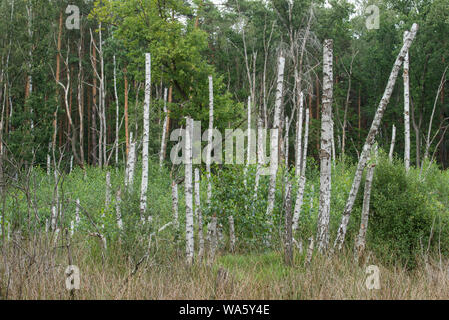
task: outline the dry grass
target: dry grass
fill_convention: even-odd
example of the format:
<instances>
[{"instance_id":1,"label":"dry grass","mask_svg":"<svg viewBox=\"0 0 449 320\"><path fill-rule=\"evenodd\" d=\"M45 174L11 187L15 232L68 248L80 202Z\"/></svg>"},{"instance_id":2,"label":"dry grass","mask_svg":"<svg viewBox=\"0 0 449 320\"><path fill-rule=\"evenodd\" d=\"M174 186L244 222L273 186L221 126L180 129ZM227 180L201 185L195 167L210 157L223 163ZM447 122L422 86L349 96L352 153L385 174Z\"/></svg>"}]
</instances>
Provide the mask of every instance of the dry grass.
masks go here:
<instances>
[{"instance_id":1,"label":"dry grass","mask_svg":"<svg viewBox=\"0 0 449 320\"><path fill-rule=\"evenodd\" d=\"M102 260L100 252L92 253L92 238L89 246L82 242L71 245L71 261L81 269L81 289L74 294L74 299L271 299L449 299L447 264L438 263L441 267L428 265L409 272L400 267L385 267L369 259L368 264L376 264L380 269L381 290L368 290L365 286L366 275L365 270L366 265L360 266L353 262L352 255L342 254L331 258L315 255L310 266L304 267L304 258L296 252L294 268L283 266L282 257L279 253L251 255L220 256L212 268L200 263L189 268L184 264L182 251L164 254L160 249L156 255L144 260L134 274L136 263L127 261L118 251ZM66 290L64 273L69 261L67 247L61 246L57 248L50 246L51 240L36 239L32 241L13 240L3 247L0 265L0 299L70 299L72 295Z\"/></svg>"}]
</instances>

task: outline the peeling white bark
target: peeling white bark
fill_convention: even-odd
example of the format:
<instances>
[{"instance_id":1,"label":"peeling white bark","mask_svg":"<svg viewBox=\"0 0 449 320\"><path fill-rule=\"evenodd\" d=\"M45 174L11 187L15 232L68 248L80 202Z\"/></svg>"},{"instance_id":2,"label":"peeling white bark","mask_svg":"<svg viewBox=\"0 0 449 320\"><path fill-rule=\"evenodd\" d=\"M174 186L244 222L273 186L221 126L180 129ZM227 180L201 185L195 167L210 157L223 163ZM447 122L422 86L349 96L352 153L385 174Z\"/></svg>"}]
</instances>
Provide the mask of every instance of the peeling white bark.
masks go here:
<instances>
[{"instance_id":1,"label":"peeling white bark","mask_svg":"<svg viewBox=\"0 0 449 320\"><path fill-rule=\"evenodd\" d=\"M323 50L323 97L321 125L321 139L320 162L320 194L317 235L316 237L319 252L323 252L328 248L329 240L330 201L331 199L331 157L333 137L332 109L333 91L333 41L329 39L324 41Z\"/></svg>"}]
</instances>

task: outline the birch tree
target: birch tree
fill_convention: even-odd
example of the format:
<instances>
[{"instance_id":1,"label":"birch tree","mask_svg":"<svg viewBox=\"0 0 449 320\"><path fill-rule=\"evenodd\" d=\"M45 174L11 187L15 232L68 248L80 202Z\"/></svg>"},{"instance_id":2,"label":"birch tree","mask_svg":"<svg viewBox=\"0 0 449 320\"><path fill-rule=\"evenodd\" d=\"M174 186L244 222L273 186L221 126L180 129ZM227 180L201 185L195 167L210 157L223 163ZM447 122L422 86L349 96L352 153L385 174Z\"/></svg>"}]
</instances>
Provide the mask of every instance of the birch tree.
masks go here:
<instances>
[{"instance_id":1,"label":"birch tree","mask_svg":"<svg viewBox=\"0 0 449 320\"><path fill-rule=\"evenodd\" d=\"M343 214L334 245L334 248L341 249L346 235L347 227L354 203L360 186L362 175L367 162L368 155L369 155L380 125L383 115L391 97L398 74L399 70L406 55L418 31L418 25L413 23L411 30L407 35L402 48L399 53L394 64L384 93L378 107L368 134L362 151L359 160L353 182Z\"/></svg>"},{"instance_id":2,"label":"birch tree","mask_svg":"<svg viewBox=\"0 0 449 320\"><path fill-rule=\"evenodd\" d=\"M143 221L147 208L147 198L148 180L149 158L149 128L150 124L149 117L150 108L151 90L151 54L146 52L145 75L145 92L144 111L143 136L142 159L142 177L141 184L140 207L140 212L141 218ZM149 217L150 222L152 217Z\"/></svg>"},{"instance_id":3,"label":"birch tree","mask_svg":"<svg viewBox=\"0 0 449 320\"><path fill-rule=\"evenodd\" d=\"M270 148L270 179L268 193L268 203L266 215L270 222L272 218L271 216L274 208L275 194L276 182L278 167L279 128L280 122L280 117L282 100L283 90L283 81L284 75L285 59L281 53L278 60L278 68L277 87L275 105L273 126L273 130L271 135Z\"/></svg>"},{"instance_id":4,"label":"birch tree","mask_svg":"<svg viewBox=\"0 0 449 320\"><path fill-rule=\"evenodd\" d=\"M185 156L184 160L185 166L185 191L186 213L186 252L187 262L190 266L193 262L194 256L194 240L193 201L192 192L193 194L192 179L192 145L193 123L193 119L187 116L186 120L185 143Z\"/></svg>"},{"instance_id":5,"label":"birch tree","mask_svg":"<svg viewBox=\"0 0 449 320\"><path fill-rule=\"evenodd\" d=\"M119 103L117 85L117 74L116 57L114 54L113 59L113 77L114 91L114 95L116 103L116 113L115 134L115 144L114 142L115 148L115 163L118 168L119 150L118 146L119 144Z\"/></svg>"},{"instance_id":6,"label":"birch tree","mask_svg":"<svg viewBox=\"0 0 449 320\"><path fill-rule=\"evenodd\" d=\"M395 144L396 136L396 129L395 125L393 125L392 130L392 135L390 147L389 154L389 161L392 162L393 160L393 156Z\"/></svg>"},{"instance_id":7,"label":"birch tree","mask_svg":"<svg viewBox=\"0 0 449 320\"><path fill-rule=\"evenodd\" d=\"M293 231L297 231L299 220L300 214L303 202L304 192L306 180L305 170L306 172L308 141L310 116L308 111L306 111L305 129L304 138L304 148L302 153L302 157L301 174L299 180L299 184L295 204L293 217L292 222L292 227Z\"/></svg>"},{"instance_id":8,"label":"birch tree","mask_svg":"<svg viewBox=\"0 0 449 320\"><path fill-rule=\"evenodd\" d=\"M404 88L404 146L404 162L406 171L408 171L410 166L410 106L409 83L409 52L406 53L404 60L403 72ZM404 31L404 43L408 35L408 31Z\"/></svg>"},{"instance_id":9,"label":"birch tree","mask_svg":"<svg viewBox=\"0 0 449 320\"><path fill-rule=\"evenodd\" d=\"M318 229L316 238L318 248L322 253L327 249L329 242L329 229L330 209L331 187L331 158L333 134L332 123L332 111L333 89L333 41L330 39L324 41L323 50L323 88L321 130L320 170L320 195L318 221Z\"/></svg>"},{"instance_id":10,"label":"birch tree","mask_svg":"<svg viewBox=\"0 0 449 320\"><path fill-rule=\"evenodd\" d=\"M207 137L208 141L207 150L206 161L207 183L207 203L209 206L211 199L212 194L211 177L211 160L212 146L213 133L214 111L214 107L213 84L213 80L212 76L209 76L209 127Z\"/></svg>"}]
</instances>

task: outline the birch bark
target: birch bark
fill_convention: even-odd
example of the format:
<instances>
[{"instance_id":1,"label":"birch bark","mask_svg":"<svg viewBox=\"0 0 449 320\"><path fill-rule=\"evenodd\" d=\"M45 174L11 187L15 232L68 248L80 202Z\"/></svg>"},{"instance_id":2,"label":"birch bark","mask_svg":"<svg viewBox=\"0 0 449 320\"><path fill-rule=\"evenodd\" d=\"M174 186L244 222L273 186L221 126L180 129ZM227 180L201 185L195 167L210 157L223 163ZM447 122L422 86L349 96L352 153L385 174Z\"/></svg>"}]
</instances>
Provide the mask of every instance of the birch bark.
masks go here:
<instances>
[{"instance_id":1,"label":"birch bark","mask_svg":"<svg viewBox=\"0 0 449 320\"><path fill-rule=\"evenodd\" d=\"M306 182L306 177L305 175L307 159L307 150L308 142L309 126L310 116L308 111L306 111L305 129L304 138L304 148L302 154L301 176L300 176L298 189L295 204L293 218L292 223L292 227L293 231L297 231L299 220L300 214L303 202L304 191Z\"/></svg>"},{"instance_id":2,"label":"birch bark","mask_svg":"<svg viewBox=\"0 0 449 320\"><path fill-rule=\"evenodd\" d=\"M212 145L213 131L214 109L213 83L213 79L212 76L209 76L209 122L208 137L207 154L206 159L207 185L207 203L209 206L212 194L211 179L211 159Z\"/></svg>"},{"instance_id":3,"label":"birch bark","mask_svg":"<svg viewBox=\"0 0 449 320\"><path fill-rule=\"evenodd\" d=\"M275 194L276 182L278 166L279 134L280 117L282 100L283 90L283 81L284 75L285 59L281 54L278 61L278 68L277 87L275 105L273 126L273 130L271 135L270 148L270 180L268 194L268 204L267 208L266 215L269 220L271 225L272 213L274 208Z\"/></svg>"},{"instance_id":4,"label":"birch bark","mask_svg":"<svg viewBox=\"0 0 449 320\"><path fill-rule=\"evenodd\" d=\"M393 125L392 130L392 135L390 147L389 154L389 161L392 162L393 160L393 156L395 144L396 136L396 129L395 125Z\"/></svg>"},{"instance_id":5,"label":"birch bark","mask_svg":"<svg viewBox=\"0 0 449 320\"><path fill-rule=\"evenodd\" d=\"M140 213L142 221L144 220L144 217L147 210L147 200L148 178L149 156L148 158L149 150L149 128L150 124L149 117L150 108L151 92L151 57L150 53L146 53L145 74L145 92L144 111L143 136L142 159L142 177L141 184L140 207ZM151 222L151 217L149 217L149 218Z\"/></svg>"},{"instance_id":6,"label":"birch bark","mask_svg":"<svg viewBox=\"0 0 449 320\"><path fill-rule=\"evenodd\" d=\"M404 147L404 162L406 171L408 171L410 167L410 106L409 83L409 53L407 52L404 59L403 73L404 87L404 127L405 133L404 131L405 136ZM404 31L404 43L408 35L408 31Z\"/></svg>"},{"instance_id":7,"label":"birch bark","mask_svg":"<svg viewBox=\"0 0 449 320\"><path fill-rule=\"evenodd\" d=\"M186 213L186 252L187 264L191 265L193 263L194 255L194 236L193 217L192 178L192 145L193 125L193 121L190 117L186 117L186 128L185 155L185 191Z\"/></svg>"},{"instance_id":8,"label":"birch bark","mask_svg":"<svg viewBox=\"0 0 449 320\"><path fill-rule=\"evenodd\" d=\"M327 250L329 242L329 229L330 209L331 187L331 169L332 165L331 158L333 135L332 122L333 79L333 41L330 39L324 41L323 50L323 89L322 108L321 131L320 169L320 195L318 221L318 228L316 237L318 249L321 253Z\"/></svg>"}]
</instances>

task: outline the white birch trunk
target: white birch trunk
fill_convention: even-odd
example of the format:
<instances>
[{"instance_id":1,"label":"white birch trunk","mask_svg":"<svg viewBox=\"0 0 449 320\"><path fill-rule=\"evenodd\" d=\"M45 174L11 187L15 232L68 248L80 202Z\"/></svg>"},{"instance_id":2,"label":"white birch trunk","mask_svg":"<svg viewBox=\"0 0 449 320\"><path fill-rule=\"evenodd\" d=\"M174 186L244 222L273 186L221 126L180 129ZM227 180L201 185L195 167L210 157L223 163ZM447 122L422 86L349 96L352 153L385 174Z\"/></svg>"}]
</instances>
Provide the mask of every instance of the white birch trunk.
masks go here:
<instances>
[{"instance_id":1,"label":"white birch trunk","mask_svg":"<svg viewBox=\"0 0 449 320\"><path fill-rule=\"evenodd\" d=\"M265 156L266 136L266 132L263 128L263 120L261 116L259 115L258 119L257 130L257 165L255 181L254 199L257 199L257 195L258 191L260 177L262 168L265 164L265 159L264 154Z\"/></svg>"},{"instance_id":2,"label":"white birch trunk","mask_svg":"<svg viewBox=\"0 0 449 320\"><path fill-rule=\"evenodd\" d=\"M403 72L404 88L404 128L405 132L404 151L404 162L406 171L408 171L410 167L410 104L409 81L409 52L406 53L404 60ZM408 31L405 31L404 36L404 43L408 35Z\"/></svg>"},{"instance_id":3,"label":"white birch trunk","mask_svg":"<svg viewBox=\"0 0 449 320\"><path fill-rule=\"evenodd\" d=\"M369 217L369 208L370 204L371 190L373 179L374 173L374 169L376 165L377 157L377 150L374 150L375 158L373 163L368 167L366 177L364 195L362 208L361 221L360 227L358 235L356 239L355 250L355 258L357 262L362 255L365 249L366 241L366 234L368 225Z\"/></svg>"},{"instance_id":4,"label":"white birch trunk","mask_svg":"<svg viewBox=\"0 0 449 320\"><path fill-rule=\"evenodd\" d=\"M321 128L320 172L320 194L317 235L316 238L319 252L323 252L328 249L329 239L330 202L331 198L331 157L333 137L332 120L333 81L333 41L329 39L324 41L323 52L323 88Z\"/></svg>"},{"instance_id":5,"label":"white birch trunk","mask_svg":"<svg viewBox=\"0 0 449 320\"><path fill-rule=\"evenodd\" d=\"M186 254L187 262L189 265L193 263L194 257L194 241L193 200L192 193L193 189L192 180L192 146L193 124L193 120L189 117L187 117L186 121L185 150L185 191L186 213Z\"/></svg>"},{"instance_id":6,"label":"white birch trunk","mask_svg":"<svg viewBox=\"0 0 449 320\"><path fill-rule=\"evenodd\" d=\"M164 94L164 105L163 109L164 113L164 119L162 133L161 145L159 163L160 161L160 166L161 168L165 159L167 144L167 128L168 124L167 105L167 95L168 91L165 87Z\"/></svg>"},{"instance_id":7,"label":"white birch trunk","mask_svg":"<svg viewBox=\"0 0 449 320\"><path fill-rule=\"evenodd\" d=\"M198 260L199 262L202 258L204 254L204 244L203 223L202 212L201 208L200 193L200 178L199 169L195 167L195 214L197 219L198 227L198 235L199 247Z\"/></svg>"},{"instance_id":8,"label":"white birch trunk","mask_svg":"<svg viewBox=\"0 0 449 320\"><path fill-rule=\"evenodd\" d=\"M132 134L131 132L130 139L130 147L128 159L127 182L127 187L129 192L132 193L133 191L134 181L134 177L136 154L136 141L132 141Z\"/></svg>"},{"instance_id":9,"label":"white birch trunk","mask_svg":"<svg viewBox=\"0 0 449 320\"><path fill-rule=\"evenodd\" d=\"M142 177L141 184L140 207L140 212L142 221L144 221L144 217L147 210L147 193L148 185L149 149L149 128L150 124L149 117L150 107L151 85L151 57L150 53L147 53L146 56L145 71L146 69L145 84L145 92L144 113L143 136L142 159Z\"/></svg>"},{"instance_id":10,"label":"white birch trunk","mask_svg":"<svg viewBox=\"0 0 449 320\"><path fill-rule=\"evenodd\" d=\"M392 162L393 160L393 156L395 144L396 136L396 129L395 125L393 125L392 130L392 135L390 147L389 156L389 161Z\"/></svg>"},{"instance_id":11,"label":"white birch trunk","mask_svg":"<svg viewBox=\"0 0 449 320\"><path fill-rule=\"evenodd\" d=\"M292 222L292 226L293 232L297 230L302 206L306 181L305 170L306 172L307 154L308 139L309 127L309 120L310 116L308 111L306 111L305 127L304 140L304 148L302 154L301 175L299 180L299 184L295 204L293 217Z\"/></svg>"},{"instance_id":12,"label":"white birch trunk","mask_svg":"<svg viewBox=\"0 0 449 320\"><path fill-rule=\"evenodd\" d=\"M299 96L300 101L299 102L299 106L297 123L296 130L296 143L295 164L295 176L299 178L301 171L301 162L302 156L301 158L302 146L302 128L303 116L304 104L303 106L304 99L303 92L301 92Z\"/></svg>"},{"instance_id":13,"label":"white birch trunk","mask_svg":"<svg viewBox=\"0 0 449 320\"><path fill-rule=\"evenodd\" d=\"M418 25L414 23L409 33L408 33L403 46L396 59L384 93L377 110L369 132L367 137L361 154L359 160L352 186L348 198L334 245L334 248L341 249L346 235L347 227L354 203L360 186L362 175L367 162L367 159L369 155L380 125L384 113L387 105L391 97L398 74L400 68L403 60L408 52L418 30Z\"/></svg>"},{"instance_id":14,"label":"white birch trunk","mask_svg":"<svg viewBox=\"0 0 449 320\"><path fill-rule=\"evenodd\" d=\"M249 95L248 99L247 108L247 128L248 136L247 134L248 139L247 150L247 160L246 165L244 171L245 178L244 179L244 184L246 188L247 182L247 174L251 159L251 142L252 144L251 137L251 98Z\"/></svg>"},{"instance_id":15,"label":"white birch trunk","mask_svg":"<svg viewBox=\"0 0 449 320\"><path fill-rule=\"evenodd\" d=\"M310 265L313 256L314 246L314 240L313 236L309 238L309 246L307 251L306 264L307 266Z\"/></svg>"},{"instance_id":16,"label":"white birch trunk","mask_svg":"<svg viewBox=\"0 0 449 320\"><path fill-rule=\"evenodd\" d=\"M115 134L115 163L118 168L119 150L118 146L119 144L119 103L117 87L116 66L116 57L114 54L113 59L113 76L114 90L114 94L116 102L116 113Z\"/></svg>"},{"instance_id":17,"label":"white birch trunk","mask_svg":"<svg viewBox=\"0 0 449 320\"><path fill-rule=\"evenodd\" d=\"M209 206L212 194L211 177L211 162L212 142L213 134L212 129L213 131L214 111L214 107L213 84L213 80L212 76L209 76L209 124L208 137L207 154L206 159L207 185L207 203Z\"/></svg>"},{"instance_id":18,"label":"white birch trunk","mask_svg":"<svg viewBox=\"0 0 449 320\"><path fill-rule=\"evenodd\" d=\"M276 182L278 166L279 133L280 117L282 100L283 90L283 83L285 62L285 58L281 55L278 62L278 68L277 87L275 105L273 127L273 132L271 135L271 139L270 143L271 147L270 156L270 181L268 193L268 204L267 208L266 215L269 220L271 225L272 218L272 214L274 207Z\"/></svg>"},{"instance_id":19,"label":"white birch trunk","mask_svg":"<svg viewBox=\"0 0 449 320\"><path fill-rule=\"evenodd\" d=\"M123 224L121 212L121 201L122 203L121 194L121 190L119 189L116 194L116 215L117 223L119 230L122 230L123 228Z\"/></svg>"}]
</instances>

